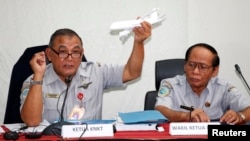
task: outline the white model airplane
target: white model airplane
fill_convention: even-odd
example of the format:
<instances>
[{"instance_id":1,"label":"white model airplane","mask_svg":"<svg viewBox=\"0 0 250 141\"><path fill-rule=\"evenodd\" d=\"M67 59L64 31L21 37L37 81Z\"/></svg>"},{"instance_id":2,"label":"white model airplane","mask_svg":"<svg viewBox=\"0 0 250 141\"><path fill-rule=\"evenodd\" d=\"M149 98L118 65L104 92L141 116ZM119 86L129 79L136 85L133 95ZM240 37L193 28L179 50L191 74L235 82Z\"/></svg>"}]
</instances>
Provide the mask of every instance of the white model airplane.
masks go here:
<instances>
[{"instance_id":1,"label":"white model airplane","mask_svg":"<svg viewBox=\"0 0 250 141\"><path fill-rule=\"evenodd\" d=\"M119 32L120 39L124 42L130 34L133 28L137 26L142 26L139 24L143 21L146 21L152 24L158 23L164 20L164 18L165 14L160 14L160 9L158 8L154 8L153 10L144 16L139 18L140 19L135 20L121 21L112 23L110 27L110 29L114 31L115 30L124 30Z\"/></svg>"}]
</instances>

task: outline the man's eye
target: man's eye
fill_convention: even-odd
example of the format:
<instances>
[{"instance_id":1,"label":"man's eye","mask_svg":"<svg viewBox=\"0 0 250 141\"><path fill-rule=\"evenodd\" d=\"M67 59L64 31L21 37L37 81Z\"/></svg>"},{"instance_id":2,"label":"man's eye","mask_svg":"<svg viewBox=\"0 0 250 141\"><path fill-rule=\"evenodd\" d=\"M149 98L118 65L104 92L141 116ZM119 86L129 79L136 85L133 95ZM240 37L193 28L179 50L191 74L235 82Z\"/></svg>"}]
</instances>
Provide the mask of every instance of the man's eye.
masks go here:
<instances>
[{"instance_id":1,"label":"man's eye","mask_svg":"<svg viewBox=\"0 0 250 141\"><path fill-rule=\"evenodd\" d=\"M207 66L201 66L201 69L205 69L209 67Z\"/></svg>"},{"instance_id":2,"label":"man's eye","mask_svg":"<svg viewBox=\"0 0 250 141\"><path fill-rule=\"evenodd\" d=\"M76 54L80 54L80 51L73 51L72 53Z\"/></svg>"},{"instance_id":3,"label":"man's eye","mask_svg":"<svg viewBox=\"0 0 250 141\"><path fill-rule=\"evenodd\" d=\"M59 53L63 54L67 54L67 51L59 51Z\"/></svg>"},{"instance_id":4,"label":"man's eye","mask_svg":"<svg viewBox=\"0 0 250 141\"><path fill-rule=\"evenodd\" d=\"M192 67L196 65L193 63L189 63L189 67L190 66Z\"/></svg>"}]
</instances>

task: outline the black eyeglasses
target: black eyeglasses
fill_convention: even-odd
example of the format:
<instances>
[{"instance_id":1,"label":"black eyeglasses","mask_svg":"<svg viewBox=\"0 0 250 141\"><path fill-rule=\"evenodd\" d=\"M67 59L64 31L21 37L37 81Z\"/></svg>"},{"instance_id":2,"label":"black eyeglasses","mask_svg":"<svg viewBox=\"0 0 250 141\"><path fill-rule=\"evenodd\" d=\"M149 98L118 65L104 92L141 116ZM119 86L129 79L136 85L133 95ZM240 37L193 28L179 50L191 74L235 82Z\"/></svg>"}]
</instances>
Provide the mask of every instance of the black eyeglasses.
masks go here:
<instances>
[{"instance_id":1,"label":"black eyeglasses","mask_svg":"<svg viewBox=\"0 0 250 141\"><path fill-rule=\"evenodd\" d=\"M82 53L81 52L77 52L69 53L62 51L63 52L58 52L52 48L50 48L53 52L57 54L60 58L65 58L63 59L68 58L69 54L72 58L79 58L80 57Z\"/></svg>"},{"instance_id":2,"label":"black eyeglasses","mask_svg":"<svg viewBox=\"0 0 250 141\"><path fill-rule=\"evenodd\" d=\"M203 73L204 73L208 72L209 68L213 67L214 66L209 66L205 64L191 61L188 61L186 64L187 71L188 70L190 70L188 71L193 70L197 67L198 67L199 71Z\"/></svg>"}]
</instances>

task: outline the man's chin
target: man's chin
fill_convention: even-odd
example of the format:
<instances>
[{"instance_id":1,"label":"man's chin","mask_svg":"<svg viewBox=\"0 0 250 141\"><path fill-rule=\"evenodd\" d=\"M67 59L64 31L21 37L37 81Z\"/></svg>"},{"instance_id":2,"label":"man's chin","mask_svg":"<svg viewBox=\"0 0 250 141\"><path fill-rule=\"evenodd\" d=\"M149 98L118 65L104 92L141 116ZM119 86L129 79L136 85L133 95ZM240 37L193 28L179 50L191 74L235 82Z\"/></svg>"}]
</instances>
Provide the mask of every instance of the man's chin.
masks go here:
<instances>
[{"instance_id":1,"label":"man's chin","mask_svg":"<svg viewBox=\"0 0 250 141\"><path fill-rule=\"evenodd\" d=\"M202 85L198 82L191 82L190 85L192 87L200 87Z\"/></svg>"}]
</instances>

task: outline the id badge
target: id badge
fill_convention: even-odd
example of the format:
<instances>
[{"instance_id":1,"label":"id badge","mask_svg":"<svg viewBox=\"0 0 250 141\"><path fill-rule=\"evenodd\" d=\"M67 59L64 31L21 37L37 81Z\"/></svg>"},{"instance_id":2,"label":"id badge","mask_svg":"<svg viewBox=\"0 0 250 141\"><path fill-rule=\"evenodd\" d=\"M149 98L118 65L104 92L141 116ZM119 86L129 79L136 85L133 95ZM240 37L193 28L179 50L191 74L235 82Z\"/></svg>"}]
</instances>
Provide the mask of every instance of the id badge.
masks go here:
<instances>
[{"instance_id":1,"label":"id badge","mask_svg":"<svg viewBox=\"0 0 250 141\"><path fill-rule=\"evenodd\" d=\"M85 112L85 108L83 106L75 105L70 114L68 119L73 120L78 120L82 118Z\"/></svg>"}]
</instances>

